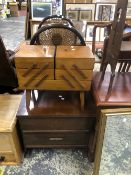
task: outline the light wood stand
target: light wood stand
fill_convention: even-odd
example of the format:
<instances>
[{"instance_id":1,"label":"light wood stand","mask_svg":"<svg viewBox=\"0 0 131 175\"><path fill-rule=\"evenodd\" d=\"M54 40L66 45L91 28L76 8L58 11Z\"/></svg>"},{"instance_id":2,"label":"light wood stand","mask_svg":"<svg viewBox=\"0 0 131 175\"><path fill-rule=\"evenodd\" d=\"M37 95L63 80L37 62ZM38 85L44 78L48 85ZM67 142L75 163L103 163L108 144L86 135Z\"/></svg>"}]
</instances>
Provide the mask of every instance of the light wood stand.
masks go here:
<instances>
[{"instance_id":1,"label":"light wood stand","mask_svg":"<svg viewBox=\"0 0 131 175\"><path fill-rule=\"evenodd\" d=\"M21 96L19 95L0 95L0 107L1 105L0 112L0 165L12 165L19 164L22 160L22 152L18 135L16 127L16 115L21 98Z\"/></svg>"}]
</instances>

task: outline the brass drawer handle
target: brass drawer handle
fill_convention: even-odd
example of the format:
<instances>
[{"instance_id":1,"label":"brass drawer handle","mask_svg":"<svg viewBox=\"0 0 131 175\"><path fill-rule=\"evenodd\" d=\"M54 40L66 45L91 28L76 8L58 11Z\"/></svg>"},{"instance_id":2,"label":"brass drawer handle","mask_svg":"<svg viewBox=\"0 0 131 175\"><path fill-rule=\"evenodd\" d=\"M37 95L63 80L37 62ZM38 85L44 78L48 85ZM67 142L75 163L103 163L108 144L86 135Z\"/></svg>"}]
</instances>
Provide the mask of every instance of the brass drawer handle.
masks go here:
<instances>
[{"instance_id":1,"label":"brass drawer handle","mask_svg":"<svg viewBox=\"0 0 131 175\"><path fill-rule=\"evenodd\" d=\"M0 156L0 162L3 162L5 160L5 156Z\"/></svg>"},{"instance_id":2,"label":"brass drawer handle","mask_svg":"<svg viewBox=\"0 0 131 175\"><path fill-rule=\"evenodd\" d=\"M62 141L64 139L62 138L49 138L50 141Z\"/></svg>"}]
</instances>

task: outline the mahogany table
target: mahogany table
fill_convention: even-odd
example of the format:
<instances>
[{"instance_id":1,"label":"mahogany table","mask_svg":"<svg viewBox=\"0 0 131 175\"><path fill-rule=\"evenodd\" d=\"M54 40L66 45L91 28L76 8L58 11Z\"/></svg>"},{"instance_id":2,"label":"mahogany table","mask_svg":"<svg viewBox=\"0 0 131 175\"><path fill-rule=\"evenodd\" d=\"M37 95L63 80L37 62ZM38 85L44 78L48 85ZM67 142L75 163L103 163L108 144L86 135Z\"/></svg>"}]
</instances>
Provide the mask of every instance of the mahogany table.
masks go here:
<instances>
[{"instance_id":1,"label":"mahogany table","mask_svg":"<svg viewBox=\"0 0 131 175\"><path fill-rule=\"evenodd\" d=\"M85 110L81 111L80 105L80 101L78 92L62 92L50 91L52 92L47 91L43 92L44 91L34 91L31 101L30 105L27 109L26 102L26 98L24 94L17 113L17 117L25 149L28 148L85 148L88 152L88 156L90 160L94 160L94 148L92 144L93 142L95 123L97 115L97 111L93 100L90 92L86 92Z\"/></svg>"},{"instance_id":2,"label":"mahogany table","mask_svg":"<svg viewBox=\"0 0 131 175\"><path fill-rule=\"evenodd\" d=\"M131 72L116 73L116 75L113 84L112 89L110 94L108 96L108 89L110 78L110 72L106 72L103 82L102 81L101 85L99 84L100 80L101 73L99 72L94 72L93 76L92 87L92 91L95 101L97 107L102 108L122 107L131 107Z\"/></svg>"},{"instance_id":3,"label":"mahogany table","mask_svg":"<svg viewBox=\"0 0 131 175\"><path fill-rule=\"evenodd\" d=\"M19 80L19 88L27 90L31 90L28 99L28 94L24 93L17 115L18 121L25 149L28 148L37 148L41 147L54 148L71 148L75 147L86 148L90 157L90 160L93 160L94 150L92 147L92 142L94 134L95 121L97 116L97 111L91 96L90 92L94 63L94 57L89 47L85 46L58 46L56 49L54 46L50 46L30 45L23 43L20 47L18 51L15 56L15 60L18 78ZM79 97L79 91L85 94L84 99L82 94Z\"/></svg>"},{"instance_id":4,"label":"mahogany table","mask_svg":"<svg viewBox=\"0 0 131 175\"><path fill-rule=\"evenodd\" d=\"M94 151L95 149L96 142L97 140L97 136L100 125L99 121L102 109L108 109L112 111L112 109L119 108L130 108L131 106L131 72L129 72L125 73L125 72L118 74L116 72L116 75L113 82L112 89L110 94L108 94L108 88L110 80L110 72L106 72L105 75L103 82L100 84L101 73L99 72L94 72L93 74L92 87L91 91L93 98L95 102L95 106L97 110L97 115L95 129L95 133L93 139L94 139L92 143Z\"/></svg>"}]
</instances>

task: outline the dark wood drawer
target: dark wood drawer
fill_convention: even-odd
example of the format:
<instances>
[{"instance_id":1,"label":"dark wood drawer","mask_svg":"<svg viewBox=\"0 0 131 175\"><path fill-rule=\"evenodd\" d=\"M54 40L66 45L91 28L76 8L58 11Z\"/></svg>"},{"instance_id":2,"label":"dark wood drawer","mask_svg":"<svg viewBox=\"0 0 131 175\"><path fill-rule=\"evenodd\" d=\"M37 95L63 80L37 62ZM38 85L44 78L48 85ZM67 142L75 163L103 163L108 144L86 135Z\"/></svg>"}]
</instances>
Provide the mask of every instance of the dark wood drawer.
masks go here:
<instances>
[{"instance_id":1,"label":"dark wood drawer","mask_svg":"<svg viewBox=\"0 0 131 175\"><path fill-rule=\"evenodd\" d=\"M33 118L18 119L20 124L21 130L34 130L32 131L39 130L91 130L94 125L95 119L94 117L54 117L50 117L36 118L38 117L31 119Z\"/></svg>"},{"instance_id":2,"label":"dark wood drawer","mask_svg":"<svg viewBox=\"0 0 131 175\"><path fill-rule=\"evenodd\" d=\"M37 132L30 133L28 132L24 132L23 135L24 144L26 148L37 147L46 147L69 146L87 146L88 144L89 137L89 133L87 132L74 132L76 133L69 132L71 133L67 132L68 133L60 132L61 133L55 132Z\"/></svg>"}]
</instances>

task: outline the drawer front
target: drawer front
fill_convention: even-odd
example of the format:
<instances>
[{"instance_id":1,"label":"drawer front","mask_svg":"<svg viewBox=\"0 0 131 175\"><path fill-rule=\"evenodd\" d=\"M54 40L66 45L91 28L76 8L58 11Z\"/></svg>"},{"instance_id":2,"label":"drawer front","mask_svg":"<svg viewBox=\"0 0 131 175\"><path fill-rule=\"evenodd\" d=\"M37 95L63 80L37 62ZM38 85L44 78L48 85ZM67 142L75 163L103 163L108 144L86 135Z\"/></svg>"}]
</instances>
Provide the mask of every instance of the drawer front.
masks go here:
<instances>
[{"instance_id":1,"label":"drawer front","mask_svg":"<svg viewBox=\"0 0 131 175\"><path fill-rule=\"evenodd\" d=\"M16 161L15 157L13 153L0 153L0 165L5 164L12 163L16 163Z\"/></svg>"},{"instance_id":2,"label":"drawer front","mask_svg":"<svg viewBox=\"0 0 131 175\"><path fill-rule=\"evenodd\" d=\"M46 58L47 59L41 58L34 58L36 59L30 58L26 58L22 59L17 59L16 58L15 63L17 70L18 68L27 69L31 69L32 67L38 69L42 68L43 66L48 65L46 66L50 69L53 69L54 67L54 58L48 58L50 59Z\"/></svg>"},{"instance_id":3,"label":"drawer front","mask_svg":"<svg viewBox=\"0 0 131 175\"><path fill-rule=\"evenodd\" d=\"M72 79L72 76L77 78L79 80L86 80L87 81L92 80L93 71L91 70L79 70L81 69L77 70L70 70L70 74L65 70L58 70L57 68L56 73L56 79L64 79L62 77L64 76L65 77L69 80L72 81L73 77Z\"/></svg>"},{"instance_id":4,"label":"drawer front","mask_svg":"<svg viewBox=\"0 0 131 175\"><path fill-rule=\"evenodd\" d=\"M68 81L64 80L48 80L44 79L43 81L37 80L33 81L33 80L28 83L28 81L25 85L25 82L21 80L19 80L19 89L26 89L30 90L34 89L43 90L57 90L74 91L86 91L90 90L91 85L91 81L80 81L80 84L74 80L73 82L70 82L67 80Z\"/></svg>"},{"instance_id":5,"label":"drawer front","mask_svg":"<svg viewBox=\"0 0 131 175\"><path fill-rule=\"evenodd\" d=\"M38 88L40 87L42 83L44 83L45 80L53 80L54 78L54 70L52 69L48 69L43 71L39 74L38 75L39 69L33 69L30 73L26 74L27 70L25 69L17 69L17 73L19 84L20 87L24 89L33 88L33 89Z\"/></svg>"},{"instance_id":6,"label":"drawer front","mask_svg":"<svg viewBox=\"0 0 131 175\"><path fill-rule=\"evenodd\" d=\"M56 118L58 117L53 118L49 118L39 119L36 116L36 119L19 119L20 126L22 130L34 130L32 131L39 130L86 130L90 131L94 125L95 123L95 118L91 117L85 118L87 117L75 118L71 117L67 119L68 118Z\"/></svg>"},{"instance_id":7,"label":"drawer front","mask_svg":"<svg viewBox=\"0 0 131 175\"><path fill-rule=\"evenodd\" d=\"M59 146L59 145L63 146L72 145L73 146L78 145L76 146L84 145L88 145L89 135L89 133L54 133L56 132L52 133L37 133L33 132L35 133L30 133L24 132L23 135L24 145L27 147L34 147L51 146Z\"/></svg>"},{"instance_id":8,"label":"drawer front","mask_svg":"<svg viewBox=\"0 0 131 175\"><path fill-rule=\"evenodd\" d=\"M28 81L30 78L35 77L34 79L37 79L35 80L40 79L38 80L42 79L45 75L48 75L46 79L52 79L53 81L54 77L54 70L53 69L49 69L43 70L38 76L37 73L38 73L40 69L32 69L32 70L28 72L28 69L17 69L17 74L18 78L22 80L23 81ZM34 76L37 75L36 77Z\"/></svg>"},{"instance_id":9,"label":"drawer front","mask_svg":"<svg viewBox=\"0 0 131 175\"><path fill-rule=\"evenodd\" d=\"M9 133L0 133L0 152L12 151L12 148L9 135L7 134Z\"/></svg>"},{"instance_id":10,"label":"drawer front","mask_svg":"<svg viewBox=\"0 0 131 175\"><path fill-rule=\"evenodd\" d=\"M81 58L77 59L77 57L75 60L71 58L67 58L69 59L56 59L56 68L59 69L63 69L63 66L65 66L69 69L76 69L75 67L77 66L79 69L88 70L88 69L93 70L94 66L94 59L87 59Z\"/></svg>"}]
</instances>

